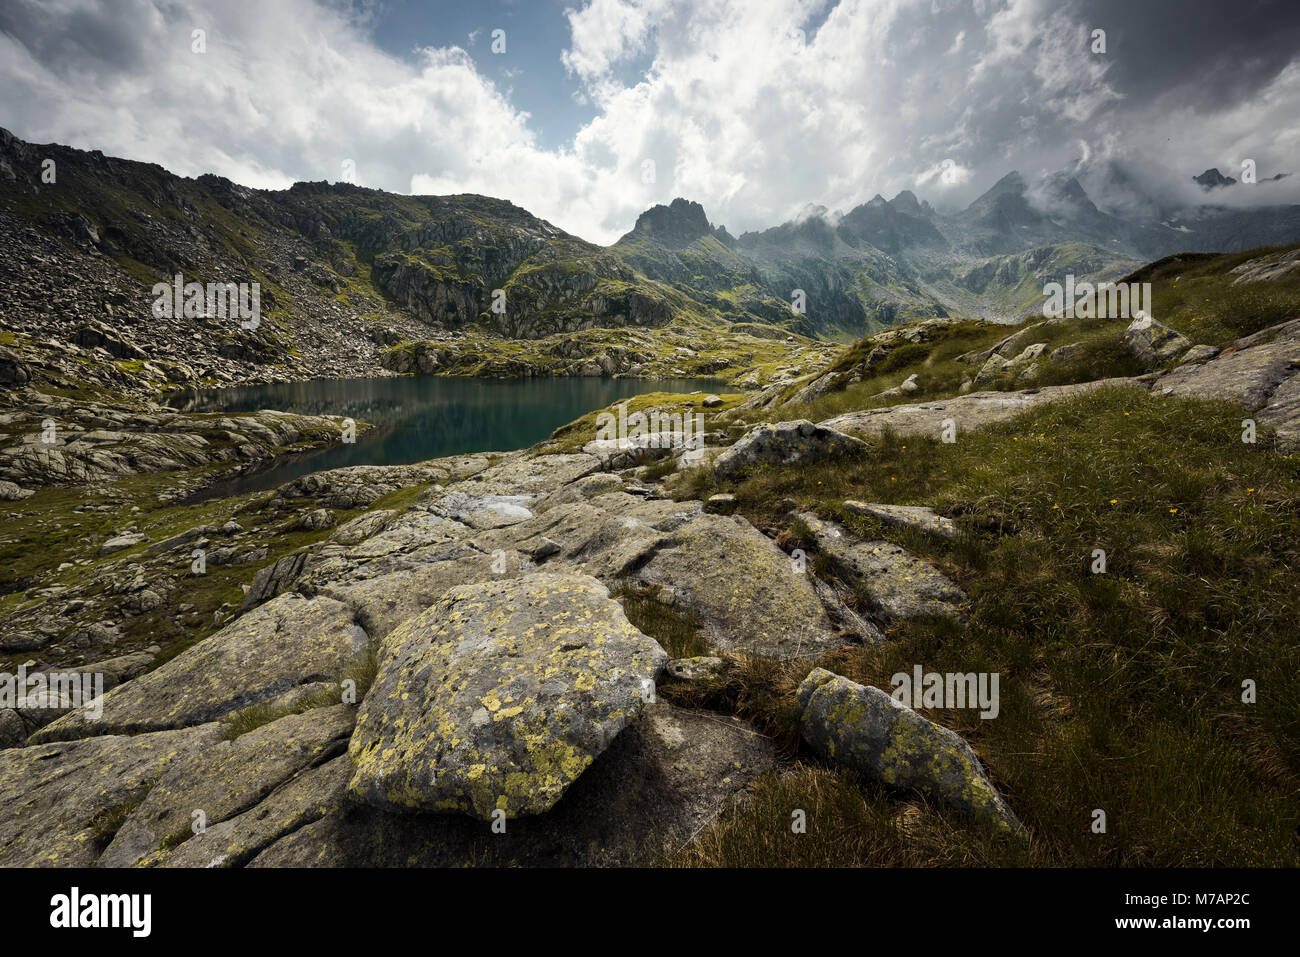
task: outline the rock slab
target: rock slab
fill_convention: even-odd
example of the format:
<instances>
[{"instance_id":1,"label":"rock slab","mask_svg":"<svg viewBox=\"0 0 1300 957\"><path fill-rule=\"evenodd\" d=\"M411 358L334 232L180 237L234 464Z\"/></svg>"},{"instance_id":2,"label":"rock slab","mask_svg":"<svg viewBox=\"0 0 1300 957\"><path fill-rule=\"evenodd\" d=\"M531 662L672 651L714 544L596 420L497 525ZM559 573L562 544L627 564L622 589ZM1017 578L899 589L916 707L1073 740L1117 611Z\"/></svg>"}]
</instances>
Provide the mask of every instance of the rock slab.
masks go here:
<instances>
[{"instance_id":1,"label":"rock slab","mask_svg":"<svg viewBox=\"0 0 1300 957\"><path fill-rule=\"evenodd\" d=\"M460 812L491 820L497 810L509 817L547 812L654 695L654 683L669 657L655 641L635 629L603 585L589 576L541 573L514 579L454 587L424 613L398 627L383 643L378 677L361 706L349 751L356 769L349 790L361 800L384 809Z\"/></svg>"}]
</instances>

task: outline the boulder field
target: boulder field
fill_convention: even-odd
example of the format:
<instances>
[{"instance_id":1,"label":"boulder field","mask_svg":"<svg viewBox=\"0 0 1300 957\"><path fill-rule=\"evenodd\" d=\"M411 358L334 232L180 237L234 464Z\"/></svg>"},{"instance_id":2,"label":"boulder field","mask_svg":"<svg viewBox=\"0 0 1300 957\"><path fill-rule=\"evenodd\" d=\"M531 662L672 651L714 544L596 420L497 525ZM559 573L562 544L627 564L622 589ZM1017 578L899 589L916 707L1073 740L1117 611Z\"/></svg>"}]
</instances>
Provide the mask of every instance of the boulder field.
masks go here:
<instances>
[{"instance_id":1,"label":"boulder field","mask_svg":"<svg viewBox=\"0 0 1300 957\"><path fill-rule=\"evenodd\" d=\"M719 657L672 659L662 646L630 623L616 594L645 588L694 619L709 650L799 663L850 643L883 641L881 625L961 594L910 574L929 565L899 554L909 574L882 574L874 565L849 563L844 572L878 582L879 614L858 615L845 604L843 586L818 580L775 541L740 516L715 514L696 501L675 501L627 472L605 472L601 455L579 453L458 458L408 466L340 469L301 478L275 493L280 499L363 507L393 488L428 485L408 508L371 510L257 573L241 608L216 632L164 662L115 684L91 704L61 712L18 715L0 762L4 833L27 835L4 842L0 863L176 866L460 864L477 860L543 864L649 863L681 846L781 761L776 744L738 718L684 709L658 697L658 682L704 680L727 666ZM797 444L782 457L863 452L859 443L796 427L776 430ZM78 777L91 764L103 785ZM72 777L86 793L69 802Z\"/></svg>"},{"instance_id":2,"label":"boulder field","mask_svg":"<svg viewBox=\"0 0 1300 957\"><path fill-rule=\"evenodd\" d=\"M621 865L661 862L739 800L759 775L779 773L789 750L740 718L680 706L660 696L661 683L715 681L740 657L806 667L848 645L886 641L890 627L911 617L942 618L961 629L969 601L961 588L930 563L895 543L857 536L845 523L791 507L790 519L820 561L803 562L787 540L737 514L735 496L681 501L604 451L533 451L469 455L406 466L346 468L306 476L276 490L274 503L308 503L293 527L316 537L249 575L242 605L230 608L212 635L164 657L157 648L101 656L85 665L108 677L102 697L76 708L0 707L0 865L196 866ZM1106 387L1235 401L1288 445L1296 436L1300 326L1291 322L1217 354L1139 378L952 398L757 426L712 460L717 476L871 455L880 433L939 435L948 419L960 430L978 429L1055 398ZM811 753L902 795L919 795L1020 842L1029 836L970 744L879 690L815 666L797 687L798 734ZM150 577L173 552L210 538L242 541L238 522L111 545L102 560L118 563L124 601L167 590ZM694 624L701 646L676 655L631 622L627 595L643 593ZM928 508L846 501L842 511L945 540L962 537L959 525ZM76 614L85 601L64 594L63 614ZM361 512L337 524L333 510Z\"/></svg>"}]
</instances>

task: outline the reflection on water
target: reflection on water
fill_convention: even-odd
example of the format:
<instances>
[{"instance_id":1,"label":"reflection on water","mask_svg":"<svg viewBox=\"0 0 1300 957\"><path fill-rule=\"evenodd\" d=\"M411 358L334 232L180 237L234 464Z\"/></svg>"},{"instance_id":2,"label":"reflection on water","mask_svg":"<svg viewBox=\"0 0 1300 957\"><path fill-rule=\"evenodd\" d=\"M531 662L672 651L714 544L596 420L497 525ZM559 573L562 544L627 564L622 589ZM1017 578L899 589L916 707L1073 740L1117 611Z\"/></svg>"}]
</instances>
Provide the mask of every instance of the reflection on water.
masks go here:
<instances>
[{"instance_id":1,"label":"reflection on water","mask_svg":"<svg viewBox=\"0 0 1300 957\"><path fill-rule=\"evenodd\" d=\"M269 489L310 472L352 465L405 464L443 456L483 451L506 451L527 447L548 437L558 427L617 400L654 391L688 392L717 390L724 383L708 379L641 380L633 379L565 378L494 380L450 377L392 377L283 383L181 393L169 399L172 406L188 411L235 413L271 409L303 414L337 415L375 424L380 428L358 436L356 444L339 444L227 482L206 494L230 495Z\"/></svg>"}]
</instances>

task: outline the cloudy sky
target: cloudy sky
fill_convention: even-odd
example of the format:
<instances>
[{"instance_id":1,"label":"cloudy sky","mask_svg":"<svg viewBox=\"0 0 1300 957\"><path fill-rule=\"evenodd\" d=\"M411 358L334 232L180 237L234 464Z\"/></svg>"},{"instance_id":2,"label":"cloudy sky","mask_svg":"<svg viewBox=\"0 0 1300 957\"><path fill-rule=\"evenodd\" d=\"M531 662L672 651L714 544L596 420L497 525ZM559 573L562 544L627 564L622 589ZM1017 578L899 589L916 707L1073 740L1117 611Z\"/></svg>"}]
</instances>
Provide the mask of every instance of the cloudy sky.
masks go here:
<instances>
[{"instance_id":1,"label":"cloudy sky","mask_svg":"<svg viewBox=\"0 0 1300 957\"><path fill-rule=\"evenodd\" d=\"M6 0L0 8L0 124L29 142L56 142L157 163L185 176L214 171L246 185L280 189L297 180L343 180L399 192L477 192L507 198L583 238L608 244L628 229L645 207L680 195L702 202L711 219L737 233L789 220L810 202L841 210L907 188L941 207L963 206L1012 168L1030 177L1067 167L1093 176L1114 160L1145 190L1167 200L1204 201L1188 178L1212 165L1239 179L1243 160L1254 160L1260 179L1293 170L1300 155L1300 4L1295 0L838 0L530 0L461 3L397 0ZM1300 175L1216 194L1230 202L1300 201Z\"/></svg>"}]
</instances>

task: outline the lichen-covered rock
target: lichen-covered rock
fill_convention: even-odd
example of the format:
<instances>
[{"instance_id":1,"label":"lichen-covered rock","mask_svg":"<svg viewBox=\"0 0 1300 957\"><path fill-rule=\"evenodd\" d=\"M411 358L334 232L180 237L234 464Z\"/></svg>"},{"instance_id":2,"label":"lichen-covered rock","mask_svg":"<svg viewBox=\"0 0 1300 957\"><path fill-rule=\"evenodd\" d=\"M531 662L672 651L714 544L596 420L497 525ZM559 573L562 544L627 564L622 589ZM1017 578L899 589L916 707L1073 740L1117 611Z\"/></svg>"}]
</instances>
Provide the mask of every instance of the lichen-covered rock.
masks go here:
<instances>
[{"instance_id":1,"label":"lichen-covered rock","mask_svg":"<svg viewBox=\"0 0 1300 957\"><path fill-rule=\"evenodd\" d=\"M1054 363L1068 363L1082 356L1086 348L1086 343L1081 341L1066 344L1053 349L1048 356L1048 361Z\"/></svg>"},{"instance_id":2,"label":"lichen-covered rock","mask_svg":"<svg viewBox=\"0 0 1300 957\"><path fill-rule=\"evenodd\" d=\"M329 782L303 781L302 793L277 795L233 821L229 844L241 853L271 830L252 818L264 810L283 835L249 862L254 867L305 867L588 866L649 865L680 848L729 805L756 777L775 767L773 742L737 718L676 708L662 698L646 707L547 813L510 820L503 833L494 831L475 818L458 814L392 814L373 807L339 804L321 818L318 810ZM294 828L288 822L305 819L311 822ZM194 837L179 849L197 845Z\"/></svg>"},{"instance_id":3,"label":"lichen-covered rock","mask_svg":"<svg viewBox=\"0 0 1300 957\"><path fill-rule=\"evenodd\" d=\"M1013 353L1010 346L1020 338L1012 335L989 354L974 380L976 384L1004 376L1013 376L1019 380L1032 379L1036 373L1038 360L1047 352L1048 347L1046 343L1038 342L1026 346L1018 353ZM1025 332L1031 331L1035 326Z\"/></svg>"},{"instance_id":4,"label":"lichen-covered rock","mask_svg":"<svg viewBox=\"0 0 1300 957\"><path fill-rule=\"evenodd\" d=\"M817 753L830 760L856 770L894 789L918 791L975 819L987 821L1008 832L1022 835L1023 827L989 781L975 753L959 735L929 721L876 687L861 685L821 668L815 668L798 688L797 696L802 711L801 736Z\"/></svg>"},{"instance_id":5,"label":"lichen-covered rock","mask_svg":"<svg viewBox=\"0 0 1300 957\"><path fill-rule=\"evenodd\" d=\"M142 534L134 532L127 532L115 536L104 542L98 550L98 555L103 556L127 549L143 542L148 541L148 537Z\"/></svg>"},{"instance_id":6,"label":"lichen-covered rock","mask_svg":"<svg viewBox=\"0 0 1300 957\"><path fill-rule=\"evenodd\" d=\"M299 519L297 527L304 530L319 531L335 526L337 519L333 512L323 508L309 511Z\"/></svg>"},{"instance_id":7,"label":"lichen-covered rock","mask_svg":"<svg viewBox=\"0 0 1300 957\"><path fill-rule=\"evenodd\" d=\"M1300 362L1300 333L1293 338L1283 339L1225 353L1203 363L1183 365L1162 376L1152 388L1154 394L1236 402L1249 411L1263 407L1282 383L1295 374L1295 368Z\"/></svg>"},{"instance_id":8,"label":"lichen-covered rock","mask_svg":"<svg viewBox=\"0 0 1300 957\"><path fill-rule=\"evenodd\" d=\"M1285 249L1279 252L1252 259L1228 271L1236 276L1232 285L1244 284L1263 281L1277 281L1295 273L1300 267L1300 249Z\"/></svg>"},{"instance_id":9,"label":"lichen-covered rock","mask_svg":"<svg viewBox=\"0 0 1300 957\"><path fill-rule=\"evenodd\" d=\"M603 585L588 576L540 573L513 580L461 586L448 591L432 608L396 629L383 643L379 673L361 708L349 751L356 769L349 789L359 798L378 807L402 810L461 811L489 820L498 809L508 817L546 812L653 696L654 683L668 658L656 642L635 629Z\"/></svg>"},{"instance_id":10,"label":"lichen-covered rock","mask_svg":"<svg viewBox=\"0 0 1300 957\"><path fill-rule=\"evenodd\" d=\"M695 656L695 657L675 659L668 662L666 670L671 677L685 681L695 681L712 679L724 673L730 667L727 661L723 658L711 656Z\"/></svg>"},{"instance_id":11,"label":"lichen-covered rock","mask_svg":"<svg viewBox=\"0 0 1300 957\"><path fill-rule=\"evenodd\" d=\"M1257 412L1255 417L1261 426L1274 429L1277 448L1281 451L1290 451L1300 447L1300 371L1287 380L1280 384L1270 397L1266 406Z\"/></svg>"},{"instance_id":12,"label":"lichen-covered rock","mask_svg":"<svg viewBox=\"0 0 1300 957\"><path fill-rule=\"evenodd\" d=\"M1179 365L1185 365L1204 362L1215 357L1219 354L1220 350L1216 347L1204 344L1200 344L1192 347L1181 357Z\"/></svg>"},{"instance_id":13,"label":"lichen-covered rock","mask_svg":"<svg viewBox=\"0 0 1300 957\"><path fill-rule=\"evenodd\" d=\"M0 348L0 387L15 388L23 386L30 380L30 373L17 354L7 348Z\"/></svg>"},{"instance_id":14,"label":"lichen-covered rock","mask_svg":"<svg viewBox=\"0 0 1300 957\"><path fill-rule=\"evenodd\" d=\"M533 503L531 507L534 512L543 512L558 505L586 501L607 493L622 490L623 480L619 476L606 472L597 472L578 479L559 488Z\"/></svg>"},{"instance_id":15,"label":"lichen-covered rock","mask_svg":"<svg viewBox=\"0 0 1300 957\"><path fill-rule=\"evenodd\" d=\"M1262 426L1276 430L1278 449L1285 452L1300 445L1300 370L1300 321L1290 321L1266 329L1238 341L1235 348L1200 363L1186 363L1159 378L1152 388L1155 394L1236 402Z\"/></svg>"},{"instance_id":16,"label":"lichen-covered rock","mask_svg":"<svg viewBox=\"0 0 1300 957\"><path fill-rule=\"evenodd\" d=\"M1137 358L1149 365L1158 365L1175 357L1184 352L1192 346L1192 342L1180 333L1161 324L1149 317L1144 316L1133 321L1126 330L1123 336L1123 343Z\"/></svg>"},{"instance_id":17,"label":"lichen-covered rock","mask_svg":"<svg viewBox=\"0 0 1300 957\"><path fill-rule=\"evenodd\" d=\"M347 509L365 507L387 494L403 488L447 480L456 471L456 465L448 460L435 460L428 463L412 465L378 466L349 466L303 476L279 488L276 493L283 498L311 497L329 508ZM483 456L481 462L466 462L461 465L461 471L468 473L487 464Z\"/></svg>"},{"instance_id":18,"label":"lichen-covered rock","mask_svg":"<svg viewBox=\"0 0 1300 957\"><path fill-rule=\"evenodd\" d=\"M458 483L456 490L471 495L525 495L531 497L542 496L600 469L601 463L599 457L581 453L546 455L531 455L512 453L494 464Z\"/></svg>"},{"instance_id":19,"label":"lichen-covered rock","mask_svg":"<svg viewBox=\"0 0 1300 957\"><path fill-rule=\"evenodd\" d=\"M345 603L351 608L356 619L374 639L383 639L399 625L423 612L455 586L516 577L530 570L531 559L518 552L502 550L495 554L453 549L449 558L437 561L432 555L426 561L392 562L393 570L385 573L354 577L322 586L322 593ZM384 568L389 563L376 563Z\"/></svg>"},{"instance_id":20,"label":"lichen-covered rock","mask_svg":"<svg viewBox=\"0 0 1300 957\"><path fill-rule=\"evenodd\" d=\"M862 541L834 522L825 521L810 513L801 513L797 516L810 530L818 550L834 564L842 576L865 592L872 606L872 613L885 625L899 619L928 615L961 616L960 604L967 599L959 587L934 567L897 545L884 541Z\"/></svg>"},{"instance_id":21,"label":"lichen-covered rock","mask_svg":"<svg viewBox=\"0 0 1300 957\"><path fill-rule=\"evenodd\" d=\"M351 760L344 754L324 763L303 770L256 805L235 816L211 825L177 846L162 849L141 861L141 866L182 867L241 867L279 839L318 821L328 813L344 806L347 785L352 773Z\"/></svg>"},{"instance_id":22,"label":"lichen-covered rock","mask_svg":"<svg viewBox=\"0 0 1300 957\"><path fill-rule=\"evenodd\" d=\"M765 464L784 465L808 463L846 456L863 454L871 448L867 443L826 426L815 424L807 420L795 420L756 427L716 458L714 466L716 474L722 477L733 477L748 467Z\"/></svg>"},{"instance_id":23,"label":"lichen-covered rock","mask_svg":"<svg viewBox=\"0 0 1300 957\"><path fill-rule=\"evenodd\" d=\"M684 455L692 462L698 457L697 453L702 447L702 439L698 434L679 431L634 434L620 439L599 439L586 443L583 447L583 452L598 458L604 467L614 469L626 468L649 459L661 459L673 455Z\"/></svg>"},{"instance_id":24,"label":"lichen-covered rock","mask_svg":"<svg viewBox=\"0 0 1300 957\"><path fill-rule=\"evenodd\" d=\"M61 674L88 675L97 676L102 685L94 686L105 692L146 672L154 663L158 647L153 645L150 649L74 667L57 669ZM25 708L7 712L19 718L24 729L23 738L50 723L69 711L67 707L56 706L47 708ZM0 747L4 746L4 734L0 731ZM16 745L22 741L12 741Z\"/></svg>"},{"instance_id":25,"label":"lichen-covered rock","mask_svg":"<svg viewBox=\"0 0 1300 957\"><path fill-rule=\"evenodd\" d=\"M29 729L16 709L6 708L0 710L0 750L21 745L27 738Z\"/></svg>"},{"instance_id":26,"label":"lichen-covered rock","mask_svg":"<svg viewBox=\"0 0 1300 957\"><path fill-rule=\"evenodd\" d=\"M242 607L246 609L283 593L288 590L305 571L311 554L305 551L300 551L281 557L271 564L260 569L254 575L248 591L245 596Z\"/></svg>"},{"instance_id":27,"label":"lichen-covered rock","mask_svg":"<svg viewBox=\"0 0 1300 957\"><path fill-rule=\"evenodd\" d=\"M984 362L974 379L974 383L983 383L1001 376L1010 364L1009 360L997 354L991 354Z\"/></svg>"},{"instance_id":28,"label":"lichen-covered rock","mask_svg":"<svg viewBox=\"0 0 1300 957\"><path fill-rule=\"evenodd\" d=\"M341 420L330 416L301 416L267 410L236 416L192 416L169 411L122 415L120 411L94 402L79 402L75 409L54 400L34 398L42 407L34 409L33 431L19 437L17 444L0 449L0 479L24 485L85 484L117 476L178 470L241 459L256 461L272 458L291 446L303 448L337 437ZM50 441L41 423L48 419L53 427Z\"/></svg>"},{"instance_id":29,"label":"lichen-covered rock","mask_svg":"<svg viewBox=\"0 0 1300 957\"><path fill-rule=\"evenodd\" d=\"M121 826L97 863L102 867L128 867L161 850L175 847L194 837L194 812L201 812L204 827L217 824L244 811L266 798L274 789L303 770L342 753L353 727L354 708L340 704L280 718L230 741L224 741L172 761L140 805Z\"/></svg>"},{"instance_id":30,"label":"lichen-covered rock","mask_svg":"<svg viewBox=\"0 0 1300 957\"><path fill-rule=\"evenodd\" d=\"M346 605L327 597L304 598L287 593L252 611L151 672L120 685L97 700L103 714L97 719L92 708L83 705L37 732L32 741L54 741L102 734L131 733L181 727L213 721L241 708L269 700L297 686L337 675L364 654L370 641Z\"/></svg>"},{"instance_id":31,"label":"lichen-covered rock","mask_svg":"<svg viewBox=\"0 0 1300 957\"><path fill-rule=\"evenodd\" d=\"M581 570L611 585L643 565L656 549L668 542L670 533L697 518L703 512L700 503L649 499L620 492L601 495L589 501L559 504L529 521L475 537L475 543L483 550L516 549L530 555L547 540L561 547L546 558L548 568L558 562L581 566Z\"/></svg>"},{"instance_id":32,"label":"lichen-covered rock","mask_svg":"<svg viewBox=\"0 0 1300 957\"><path fill-rule=\"evenodd\" d=\"M532 517L533 513L526 507L532 496L523 495L474 494L454 490L427 504L430 511L474 529L490 529L518 523Z\"/></svg>"},{"instance_id":33,"label":"lichen-covered rock","mask_svg":"<svg viewBox=\"0 0 1300 957\"><path fill-rule=\"evenodd\" d=\"M107 736L0 751L0 806L6 810L0 817L0 866L91 866L124 817L137 806L150 787L172 763L218 742L220 726L209 723L200 727L133 736Z\"/></svg>"}]
</instances>

